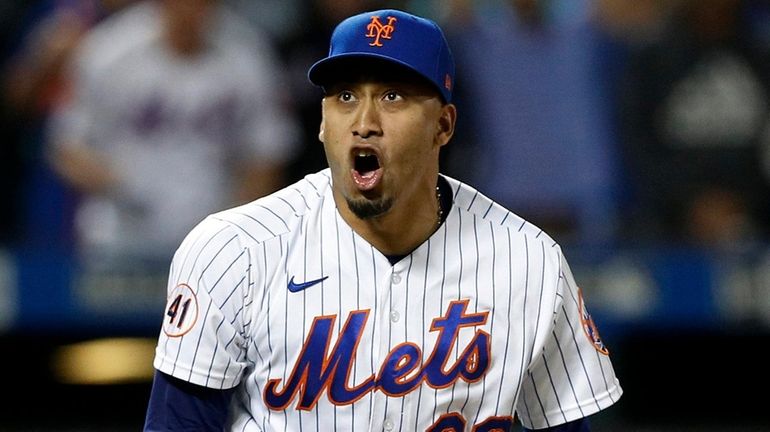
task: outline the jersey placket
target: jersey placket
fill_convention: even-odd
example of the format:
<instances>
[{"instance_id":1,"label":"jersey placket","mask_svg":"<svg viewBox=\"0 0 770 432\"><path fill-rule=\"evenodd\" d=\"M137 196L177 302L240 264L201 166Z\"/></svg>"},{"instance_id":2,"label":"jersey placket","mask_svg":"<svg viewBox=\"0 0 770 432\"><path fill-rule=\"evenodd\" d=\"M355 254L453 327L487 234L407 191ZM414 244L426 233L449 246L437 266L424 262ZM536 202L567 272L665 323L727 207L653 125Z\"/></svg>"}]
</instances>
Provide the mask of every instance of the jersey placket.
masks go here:
<instances>
[{"instance_id":1,"label":"jersey placket","mask_svg":"<svg viewBox=\"0 0 770 432\"><path fill-rule=\"evenodd\" d=\"M405 341L406 330L404 320L406 313L405 309L406 273L409 259L405 258L392 267L387 267L378 280L381 290L378 300L378 315L373 323L374 327L373 339L376 347L374 363L378 368L375 372L379 378L380 373L386 369L384 365L392 349ZM402 397L390 397L379 388L374 392L372 411L370 423L370 430L381 430L387 432L399 430L405 414L402 410L402 406L407 407L402 401Z\"/></svg>"}]
</instances>

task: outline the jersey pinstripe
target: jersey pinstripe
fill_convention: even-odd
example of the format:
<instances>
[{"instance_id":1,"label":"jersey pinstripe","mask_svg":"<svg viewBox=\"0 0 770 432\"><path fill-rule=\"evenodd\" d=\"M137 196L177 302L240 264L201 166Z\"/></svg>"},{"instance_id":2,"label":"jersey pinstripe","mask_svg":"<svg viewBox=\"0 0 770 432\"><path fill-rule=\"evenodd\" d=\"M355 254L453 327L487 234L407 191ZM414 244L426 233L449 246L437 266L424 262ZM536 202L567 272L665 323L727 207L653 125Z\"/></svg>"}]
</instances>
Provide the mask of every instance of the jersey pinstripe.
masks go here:
<instances>
[{"instance_id":1,"label":"jersey pinstripe","mask_svg":"<svg viewBox=\"0 0 770 432\"><path fill-rule=\"evenodd\" d=\"M241 383L233 409L232 430L247 431L401 430L422 431L436 425L456 424L468 431L475 425L509 424L515 414L527 428L545 428L594 413L616 402L623 392L560 247L543 232L463 183L445 177L453 190L453 204L444 224L421 246L394 265L358 235L338 215L331 193L329 170L324 170L272 195L243 206L209 216L190 233L175 254L169 276L169 301L156 353L155 368L181 379L212 388L231 388Z\"/></svg>"}]
</instances>

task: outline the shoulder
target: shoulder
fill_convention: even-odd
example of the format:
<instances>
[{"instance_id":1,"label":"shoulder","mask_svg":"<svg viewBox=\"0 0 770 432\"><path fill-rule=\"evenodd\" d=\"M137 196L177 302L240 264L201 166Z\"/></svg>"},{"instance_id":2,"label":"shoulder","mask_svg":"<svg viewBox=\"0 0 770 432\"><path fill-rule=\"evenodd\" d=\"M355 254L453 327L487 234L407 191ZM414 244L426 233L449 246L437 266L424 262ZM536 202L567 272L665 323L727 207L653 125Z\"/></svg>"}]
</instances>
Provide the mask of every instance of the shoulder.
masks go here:
<instances>
[{"instance_id":1,"label":"shoulder","mask_svg":"<svg viewBox=\"0 0 770 432\"><path fill-rule=\"evenodd\" d=\"M237 41L246 45L259 46L259 45L269 43L269 39L256 27L225 4L220 4L217 9L214 24L211 29L213 37L218 40Z\"/></svg>"},{"instance_id":2,"label":"shoulder","mask_svg":"<svg viewBox=\"0 0 770 432\"><path fill-rule=\"evenodd\" d=\"M154 2L146 1L141 1L136 4L129 6L100 22L88 33L78 48L77 54L81 65L95 70L102 71L110 67L128 54L140 49L159 37L160 21L158 7Z\"/></svg>"},{"instance_id":3,"label":"shoulder","mask_svg":"<svg viewBox=\"0 0 770 432\"><path fill-rule=\"evenodd\" d=\"M560 245L547 233L539 227L496 202L473 187L444 175L454 192L452 212L457 212L457 216L462 220L473 220L473 224L461 223L463 235L476 237L481 229L486 230L494 237L507 240L494 242L495 246L487 250L495 250L492 254L498 257L509 257L511 265L527 263L532 266L542 266L542 274L548 279L557 282L563 270L563 253Z\"/></svg>"},{"instance_id":4,"label":"shoulder","mask_svg":"<svg viewBox=\"0 0 770 432\"><path fill-rule=\"evenodd\" d=\"M274 193L243 205L210 215L207 224L214 226L226 225L250 242L261 243L299 229L301 223L306 214L315 211L319 211L326 195L331 196L330 181L330 174L327 169L317 173L311 174L299 181Z\"/></svg>"},{"instance_id":5,"label":"shoulder","mask_svg":"<svg viewBox=\"0 0 770 432\"><path fill-rule=\"evenodd\" d=\"M211 41L222 54L228 57L228 61L232 63L231 66L246 67L252 68L256 67L262 69L276 62L277 54L273 41L264 33L225 5L220 5L215 21L210 34Z\"/></svg>"},{"instance_id":6,"label":"shoulder","mask_svg":"<svg viewBox=\"0 0 770 432\"><path fill-rule=\"evenodd\" d=\"M547 246L558 249L558 243L540 228L486 196L475 188L458 180L442 175L450 185L453 191L453 209L465 213L489 224L495 229L505 230L517 236L523 236L543 243Z\"/></svg>"},{"instance_id":7,"label":"shoulder","mask_svg":"<svg viewBox=\"0 0 770 432\"><path fill-rule=\"evenodd\" d=\"M185 237L173 257L178 266L184 266L189 262L209 262L218 257L235 257L245 252L252 251L266 243L301 230L303 220L309 212L320 211L324 199L324 195L328 193L331 200L330 179L328 170L307 176L298 182L272 194L243 205L211 214L196 225Z\"/></svg>"}]
</instances>

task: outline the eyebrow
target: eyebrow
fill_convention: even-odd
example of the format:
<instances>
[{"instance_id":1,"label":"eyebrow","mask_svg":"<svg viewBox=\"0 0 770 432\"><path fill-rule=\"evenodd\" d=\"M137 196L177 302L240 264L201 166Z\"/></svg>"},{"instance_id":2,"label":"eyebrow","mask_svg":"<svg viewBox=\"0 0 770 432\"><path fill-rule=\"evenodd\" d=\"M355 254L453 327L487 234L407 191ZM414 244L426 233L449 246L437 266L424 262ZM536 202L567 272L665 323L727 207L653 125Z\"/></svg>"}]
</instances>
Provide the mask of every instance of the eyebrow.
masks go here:
<instances>
[{"instance_id":1,"label":"eyebrow","mask_svg":"<svg viewBox=\"0 0 770 432\"><path fill-rule=\"evenodd\" d=\"M440 98L439 92L430 84L417 80L404 80L376 77L369 77L361 76L354 79L341 79L337 80L333 83L323 87L324 94L328 95L350 86L358 85L363 83L372 82L385 87L403 88L404 90L422 94L429 94Z\"/></svg>"}]
</instances>

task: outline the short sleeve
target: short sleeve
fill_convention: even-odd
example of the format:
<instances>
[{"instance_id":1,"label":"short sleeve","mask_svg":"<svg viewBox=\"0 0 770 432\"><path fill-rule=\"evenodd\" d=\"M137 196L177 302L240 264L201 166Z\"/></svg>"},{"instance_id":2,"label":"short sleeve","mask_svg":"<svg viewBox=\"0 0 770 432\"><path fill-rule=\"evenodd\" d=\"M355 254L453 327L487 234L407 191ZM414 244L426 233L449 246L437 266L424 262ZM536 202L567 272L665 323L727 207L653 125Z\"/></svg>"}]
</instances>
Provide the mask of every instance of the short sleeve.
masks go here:
<instances>
[{"instance_id":1,"label":"short sleeve","mask_svg":"<svg viewBox=\"0 0 770 432\"><path fill-rule=\"evenodd\" d=\"M172 262L168 284L168 298L163 314L163 321L154 362L155 368L167 374L192 383L212 388L227 389L237 385L246 366L245 354L247 349L251 293L249 289L250 275L250 259L249 250L243 246L236 231L228 224L209 217L190 232L177 251Z\"/></svg>"},{"instance_id":2,"label":"short sleeve","mask_svg":"<svg viewBox=\"0 0 770 432\"><path fill-rule=\"evenodd\" d=\"M554 313L553 327L548 332L542 351L534 356L523 381L517 411L523 425L528 428L537 429L551 427L591 415L615 403L623 393L612 365L607 348L602 341L597 327L587 310L581 289L577 286L566 260L561 254Z\"/></svg>"}]
</instances>

